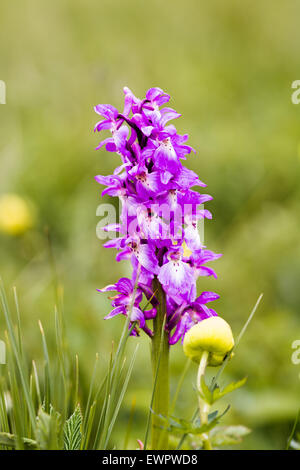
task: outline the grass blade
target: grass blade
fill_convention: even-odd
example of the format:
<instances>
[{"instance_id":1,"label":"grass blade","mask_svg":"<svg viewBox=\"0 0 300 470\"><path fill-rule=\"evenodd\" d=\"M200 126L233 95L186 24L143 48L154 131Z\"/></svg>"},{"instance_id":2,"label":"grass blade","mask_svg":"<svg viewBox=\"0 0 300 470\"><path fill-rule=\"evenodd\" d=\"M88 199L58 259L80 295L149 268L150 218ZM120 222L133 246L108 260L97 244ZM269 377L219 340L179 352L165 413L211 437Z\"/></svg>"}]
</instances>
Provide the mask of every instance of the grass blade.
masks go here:
<instances>
[{"instance_id":1,"label":"grass blade","mask_svg":"<svg viewBox=\"0 0 300 470\"><path fill-rule=\"evenodd\" d=\"M15 335L11 316L9 310L5 292L2 280L0 277L0 295L2 307L4 314L7 326L13 354L16 362L20 377L29 414L33 430L35 427L36 423L34 407L31 399L28 378L24 370L22 357L20 355L18 344Z\"/></svg>"}]
</instances>

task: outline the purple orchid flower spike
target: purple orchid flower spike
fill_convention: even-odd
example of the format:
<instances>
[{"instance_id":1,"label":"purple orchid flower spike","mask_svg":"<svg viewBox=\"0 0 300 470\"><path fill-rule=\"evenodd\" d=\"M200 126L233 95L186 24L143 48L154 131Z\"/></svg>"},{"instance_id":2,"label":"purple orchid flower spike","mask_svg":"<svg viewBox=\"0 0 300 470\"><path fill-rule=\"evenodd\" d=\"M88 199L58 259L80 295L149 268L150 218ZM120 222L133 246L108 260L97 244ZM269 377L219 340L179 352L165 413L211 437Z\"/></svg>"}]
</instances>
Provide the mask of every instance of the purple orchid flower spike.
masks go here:
<instances>
[{"instance_id":1,"label":"purple orchid flower spike","mask_svg":"<svg viewBox=\"0 0 300 470\"><path fill-rule=\"evenodd\" d=\"M143 99L137 98L128 87L124 87L125 100L123 111L119 112L116 108L110 105L97 105L94 110L103 118L95 125L95 131L102 132L107 131L111 134L99 143L97 150L105 146L107 151L116 153L121 159L112 175L95 177L96 181L105 187L102 194L120 198L122 209L119 222L103 228L102 230L119 232L117 238L108 241L103 245L117 250L117 261L130 260L132 267L132 279L122 278L115 284L98 291L102 292L117 291L116 295L111 298L113 310L105 317L107 319L119 314L130 317L130 328L133 324L132 335L137 335L141 329L152 338L153 334L148 322L155 324L159 309L164 311L166 316L165 329L169 344L176 344L194 324L218 313L206 305L220 297L212 292L204 292L197 297L196 290L197 279L202 276L216 276L215 271L206 264L222 256L207 249L202 244L198 229L198 221L202 219L210 219L213 215L201 205L213 199L210 195L202 193L198 190L206 186L193 171L183 166L183 161L195 150L187 144L188 134L179 135L175 126L170 122L181 116L169 106L170 96L158 87L150 88Z\"/></svg>"}]
</instances>

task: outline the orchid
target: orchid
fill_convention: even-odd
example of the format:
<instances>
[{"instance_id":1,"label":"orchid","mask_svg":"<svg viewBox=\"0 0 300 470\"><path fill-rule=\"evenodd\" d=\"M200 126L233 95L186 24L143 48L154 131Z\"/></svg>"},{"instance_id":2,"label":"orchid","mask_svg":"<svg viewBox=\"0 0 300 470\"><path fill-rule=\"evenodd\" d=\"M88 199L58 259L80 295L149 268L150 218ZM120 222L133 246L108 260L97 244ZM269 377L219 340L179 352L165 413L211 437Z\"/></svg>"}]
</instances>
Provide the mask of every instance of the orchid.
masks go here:
<instances>
[{"instance_id":1,"label":"orchid","mask_svg":"<svg viewBox=\"0 0 300 470\"><path fill-rule=\"evenodd\" d=\"M168 308L165 327L170 345L184 339L184 335L194 323L187 312L194 310L198 304L196 298L196 282L199 276L216 276L213 269L203 265L220 257L202 246L197 225L199 219L211 218L211 212L201 209L201 204L212 199L210 195L201 193L190 188L197 186L204 187L205 185L194 172L183 166L182 160L194 150L186 144L189 135L179 135L174 125L170 125L169 121L177 118L181 115L171 108L162 106L169 102L170 96L159 88L152 88L147 91L145 99L139 100L126 86L124 112L120 113L112 105L97 105L94 110L104 118L96 124L95 131L109 130L112 136L99 142L98 149L104 145L109 152L115 152L121 157L121 164L112 175L107 176L97 175L96 181L107 188L102 193L121 198L122 210L118 227L119 237L103 246L117 248L117 260L130 259L135 273L136 262L140 264L142 281L152 293L151 303L157 304L153 280L157 278L165 294L168 305L174 300L173 307ZM140 329L153 337L153 332L150 327L145 327L150 315L139 307L143 297L137 295L133 307L132 319L136 319L136 328L131 331L131 335L137 335ZM210 308L203 309L198 321L216 314ZM115 306L113 312L104 318L110 318L118 313L126 314L122 306ZM219 297L211 293L206 293L212 301ZM180 315L174 313L184 304ZM105 292L109 287L99 290ZM113 306L117 303L113 299Z\"/></svg>"},{"instance_id":2,"label":"orchid","mask_svg":"<svg viewBox=\"0 0 300 470\"><path fill-rule=\"evenodd\" d=\"M153 375L156 385L153 407L152 432L152 448L164 448L167 444L167 436L159 430L160 424L158 416L168 416L169 387L168 382L168 366L169 346L184 340L185 336L193 326L206 319L217 316L216 311L206 305L220 297L213 292L203 292L197 296L197 279L202 276L216 276L215 270L205 264L222 256L207 249L202 243L198 228L199 221L212 218L211 213L201 205L213 198L197 190L206 186L193 171L183 166L183 160L196 151L187 144L188 134L180 135L171 121L180 117L179 113L166 105L171 97L158 87L148 89L144 99L138 99L126 86L124 90L125 98L124 109L121 113L111 105L96 105L95 110L103 119L96 124L94 131L110 131L111 136L105 138L98 144L97 149L105 147L108 152L115 152L121 159L112 175L96 175L95 180L106 188L101 193L120 198L121 210L118 224L108 224L103 230L118 232L118 236L103 245L117 250L116 261L130 260L132 265L132 279L122 278L115 284L104 287L100 292L117 291L116 295L111 297L113 309L104 319L121 314L127 318L130 335L137 336L143 330L152 340ZM143 305L146 296L147 304Z\"/></svg>"}]
</instances>

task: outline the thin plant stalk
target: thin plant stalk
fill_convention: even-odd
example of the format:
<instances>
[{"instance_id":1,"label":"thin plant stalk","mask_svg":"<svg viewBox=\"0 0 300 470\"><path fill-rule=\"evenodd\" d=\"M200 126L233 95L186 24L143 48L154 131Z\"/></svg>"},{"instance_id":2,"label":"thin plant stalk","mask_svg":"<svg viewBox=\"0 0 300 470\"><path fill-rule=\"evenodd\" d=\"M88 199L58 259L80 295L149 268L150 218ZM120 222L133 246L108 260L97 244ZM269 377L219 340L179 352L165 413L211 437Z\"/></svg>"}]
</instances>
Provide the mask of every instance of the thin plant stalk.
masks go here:
<instances>
[{"instance_id":1,"label":"thin plant stalk","mask_svg":"<svg viewBox=\"0 0 300 470\"><path fill-rule=\"evenodd\" d=\"M199 404L199 413L200 417L201 425L207 425L208 423L209 406L206 401L202 399L201 395L203 395L202 390L202 380L204 379L208 358L209 354L208 351L203 351L199 365L197 377L198 400ZM203 442L203 446L204 450L212 450L212 446L210 442L209 437L207 433L203 433L201 436Z\"/></svg>"}]
</instances>

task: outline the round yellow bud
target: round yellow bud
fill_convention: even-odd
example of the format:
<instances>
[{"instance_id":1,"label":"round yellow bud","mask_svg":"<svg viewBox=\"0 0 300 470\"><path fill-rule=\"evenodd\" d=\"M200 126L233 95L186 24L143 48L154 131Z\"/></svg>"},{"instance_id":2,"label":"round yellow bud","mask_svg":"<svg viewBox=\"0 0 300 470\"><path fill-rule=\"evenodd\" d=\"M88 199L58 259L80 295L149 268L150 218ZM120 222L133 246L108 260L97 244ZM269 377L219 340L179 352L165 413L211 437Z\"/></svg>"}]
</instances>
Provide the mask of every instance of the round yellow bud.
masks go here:
<instances>
[{"instance_id":1,"label":"round yellow bud","mask_svg":"<svg viewBox=\"0 0 300 470\"><path fill-rule=\"evenodd\" d=\"M18 196L14 194L6 194L0 197L0 231L7 234L12 235L19 235L25 232L32 226L33 222L33 218L32 213L29 206L25 200Z\"/></svg>"},{"instance_id":2,"label":"round yellow bud","mask_svg":"<svg viewBox=\"0 0 300 470\"><path fill-rule=\"evenodd\" d=\"M213 366L217 366L221 365L225 357L232 349L234 345L234 341L231 328L227 322L220 317L215 316L206 319L194 325L185 335L183 345L183 350L186 356L199 364L203 351L209 352L208 365Z\"/></svg>"}]
</instances>

